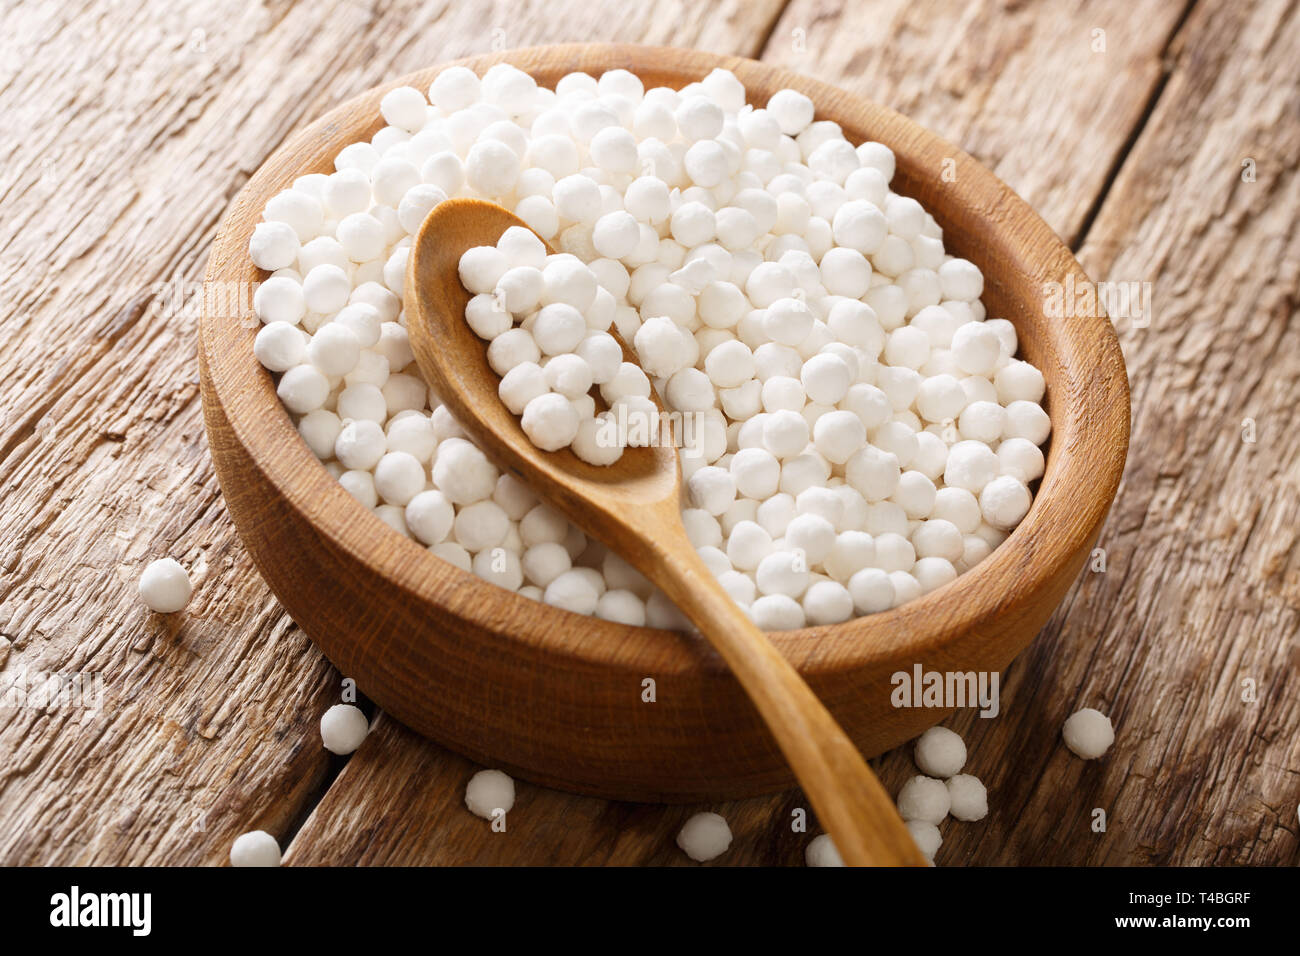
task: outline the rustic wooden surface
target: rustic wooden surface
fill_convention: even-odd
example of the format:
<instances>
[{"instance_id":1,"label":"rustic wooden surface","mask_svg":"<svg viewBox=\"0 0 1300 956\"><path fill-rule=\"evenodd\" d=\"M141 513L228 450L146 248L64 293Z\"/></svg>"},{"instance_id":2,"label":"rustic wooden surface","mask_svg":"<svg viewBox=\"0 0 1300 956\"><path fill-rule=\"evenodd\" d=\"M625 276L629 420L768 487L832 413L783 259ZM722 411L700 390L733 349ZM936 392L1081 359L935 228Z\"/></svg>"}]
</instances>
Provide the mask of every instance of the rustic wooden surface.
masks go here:
<instances>
[{"instance_id":1,"label":"rustic wooden surface","mask_svg":"<svg viewBox=\"0 0 1300 956\"><path fill-rule=\"evenodd\" d=\"M455 56L535 43L601 38L687 45L760 57L862 93L910 114L991 166L1073 245L1095 280L1152 282L1150 325L1118 322L1134 394L1133 452L1116 507L1102 534L1106 572L1085 574L1044 633L1006 674L1000 718L955 717L990 793L991 815L979 824L946 823L939 864L1296 863L1300 766L1300 544L1300 241L1293 232L1300 209L1300 12L1285 0L1031 4L768 2L597 4L460 5L336 3L89 2L6 5L0 20L0 287L5 305L0 344L0 677L83 671L102 675L105 701L99 714L0 703L0 863L187 863L223 861L235 833L263 826L285 842L289 863L688 863L671 838L691 808L613 804L521 784L507 833L495 834L460 806L471 765L378 716L372 737L347 761L326 758L314 726L341 680L279 610L234 537L206 453L197 398L192 301L217 222L230 198L282 137L342 98L384 79ZM737 837L723 863L799 863L807 837L789 830L799 793L720 806ZM168 552L192 567L197 597L179 621L149 616L133 596L140 565ZM1059 743L1063 717L1088 704L1111 713L1119 739L1104 761L1082 763ZM915 770L903 749L875 763L891 791ZM1094 807L1107 811L1106 833L1090 829Z\"/></svg>"}]
</instances>

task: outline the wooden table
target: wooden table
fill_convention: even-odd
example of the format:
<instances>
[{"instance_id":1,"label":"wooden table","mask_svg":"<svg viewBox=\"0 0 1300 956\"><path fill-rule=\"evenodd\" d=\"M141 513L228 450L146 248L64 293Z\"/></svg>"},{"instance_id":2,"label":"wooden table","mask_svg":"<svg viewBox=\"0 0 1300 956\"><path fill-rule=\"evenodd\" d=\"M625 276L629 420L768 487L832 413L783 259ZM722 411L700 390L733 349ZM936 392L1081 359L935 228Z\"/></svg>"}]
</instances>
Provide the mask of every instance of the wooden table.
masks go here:
<instances>
[{"instance_id":1,"label":"wooden table","mask_svg":"<svg viewBox=\"0 0 1300 956\"><path fill-rule=\"evenodd\" d=\"M321 749L316 721L339 694L341 678L279 609L235 538L207 455L195 376L196 296L215 228L230 199L286 133L375 82L460 55L547 42L605 39L691 46L761 58L848 88L905 112L976 155L1039 210L1098 281L1151 283L1146 321L1117 321L1133 386L1134 422L1129 470L1101 539L1105 570L1086 570L1050 625L1005 676L1000 717L950 720L970 745L969 769L989 784L991 813L979 824L946 823L939 864L1271 864L1296 862L1300 763L1300 324L1295 315L1300 289L1300 9L1285 0L1117 0L1022 4L954 0L641 2L634 12L615 0L480 4L130 0L9 4L0 16L0 303L0 686L31 686L41 674L80 673L104 692L100 710L0 702L0 863L155 864L222 863L236 834L260 826L279 836L290 864L499 863L688 864L672 837L692 808L613 804L522 784L507 834L496 834L461 806L470 764L377 715L371 737L347 761ZM721 806L737 837L720 864L799 864L808 836L789 827L802 796L794 792ZM184 615L152 616L138 603L134 583L145 561L166 553L191 567L196 596ZM1083 763L1061 745L1061 721L1083 705L1108 712L1119 737L1105 760ZM875 762L891 792L915 770L903 749Z\"/></svg>"}]
</instances>

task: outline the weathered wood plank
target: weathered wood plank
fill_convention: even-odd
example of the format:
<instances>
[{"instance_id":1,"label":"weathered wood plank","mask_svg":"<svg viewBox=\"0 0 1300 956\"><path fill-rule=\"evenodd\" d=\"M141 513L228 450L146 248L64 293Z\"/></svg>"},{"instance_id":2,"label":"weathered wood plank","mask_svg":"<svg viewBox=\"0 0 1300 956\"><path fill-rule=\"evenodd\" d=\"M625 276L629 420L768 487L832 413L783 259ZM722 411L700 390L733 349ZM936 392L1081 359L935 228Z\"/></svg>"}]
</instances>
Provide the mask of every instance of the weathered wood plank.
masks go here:
<instances>
[{"instance_id":1,"label":"weathered wood plank","mask_svg":"<svg viewBox=\"0 0 1300 956\"><path fill-rule=\"evenodd\" d=\"M857 3L840 0L792 0L775 26L763 59L820 78L900 111L967 151L1019 192L1069 244L1073 242L1134 129L1138 126L1160 78L1162 51L1186 4L1159 0L1092 0L1081 3L1020 3L1007 0L934 0Z\"/></svg>"},{"instance_id":2,"label":"weathered wood plank","mask_svg":"<svg viewBox=\"0 0 1300 956\"><path fill-rule=\"evenodd\" d=\"M263 7L228 1L200 4L89 1L79 4L7 5L0 34L0 287L7 305L0 340L6 374L0 384L0 686L45 673L101 675L105 705L93 719L79 709L0 705L0 863L192 863L222 861L235 834L259 826L283 836L310 805L331 771L314 725L336 694L339 677L279 610L234 537L207 456L197 395L194 309L177 307L196 291L216 225L230 198L286 134L337 101L377 82L442 60L499 46L585 39L593 23L616 39L688 44L747 54L758 50L779 3L648 4L632 15L612 0L557 8L556 4L363 4L355 0ZM135 577L149 557L172 553L192 569L197 595L184 616L150 616L135 599Z\"/></svg>"}]
</instances>

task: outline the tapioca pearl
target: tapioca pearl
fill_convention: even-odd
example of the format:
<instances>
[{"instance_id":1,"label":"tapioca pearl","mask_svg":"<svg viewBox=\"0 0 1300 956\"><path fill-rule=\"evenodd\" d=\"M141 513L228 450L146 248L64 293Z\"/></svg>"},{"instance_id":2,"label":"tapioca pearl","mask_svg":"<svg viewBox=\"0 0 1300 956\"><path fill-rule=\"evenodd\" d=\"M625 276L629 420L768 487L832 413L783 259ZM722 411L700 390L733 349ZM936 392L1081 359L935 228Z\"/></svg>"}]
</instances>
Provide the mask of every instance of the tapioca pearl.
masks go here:
<instances>
[{"instance_id":1,"label":"tapioca pearl","mask_svg":"<svg viewBox=\"0 0 1300 956\"><path fill-rule=\"evenodd\" d=\"M458 542L469 551L475 553L494 548L502 544L510 528L510 521L499 505L489 499L485 499L460 509L456 516L453 527L453 535Z\"/></svg>"},{"instance_id":2,"label":"tapioca pearl","mask_svg":"<svg viewBox=\"0 0 1300 956\"><path fill-rule=\"evenodd\" d=\"M1018 339L1014 325L1008 320L1000 318L991 318L984 321L985 326L994 331L1002 345L1002 354L1004 359L1011 359L1015 354L1018 348ZM983 307L982 303L976 302L971 306L975 311L975 319L979 321Z\"/></svg>"},{"instance_id":3,"label":"tapioca pearl","mask_svg":"<svg viewBox=\"0 0 1300 956\"><path fill-rule=\"evenodd\" d=\"M277 395L288 410L296 414L305 414L324 406L330 395L331 386L328 378L318 369L311 365L303 364L289 369L283 374L277 386Z\"/></svg>"},{"instance_id":4,"label":"tapioca pearl","mask_svg":"<svg viewBox=\"0 0 1300 956\"><path fill-rule=\"evenodd\" d=\"M912 544L905 536L891 532L886 532L875 536L874 540L877 566L888 572L901 571L910 571L916 560L915 550Z\"/></svg>"},{"instance_id":5,"label":"tapioca pearl","mask_svg":"<svg viewBox=\"0 0 1300 956\"><path fill-rule=\"evenodd\" d=\"M942 298L936 273L932 270L920 267L915 267L897 277L897 286L902 289L907 301L907 316L914 316L926 307L938 305Z\"/></svg>"},{"instance_id":6,"label":"tapioca pearl","mask_svg":"<svg viewBox=\"0 0 1300 956\"><path fill-rule=\"evenodd\" d=\"M925 421L939 423L956 420L966 406L966 394L957 379L951 375L941 374L925 378L919 385L915 402L916 409Z\"/></svg>"},{"instance_id":7,"label":"tapioca pearl","mask_svg":"<svg viewBox=\"0 0 1300 956\"><path fill-rule=\"evenodd\" d=\"M779 551L768 555L760 561L755 573L756 584L760 595L782 595L794 599L801 597L810 583L810 574L806 557L802 554L792 551Z\"/></svg>"},{"instance_id":8,"label":"tapioca pearl","mask_svg":"<svg viewBox=\"0 0 1300 956\"><path fill-rule=\"evenodd\" d=\"M785 408L767 416L762 426L762 437L763 447L777 459L788 459L800 454L808 444L810 433L806 420L797 412Z\"/></svg>"},{"instance_id":9,"label":"tapioca pearl","mask_svg":"<svg viewBox=\"0 0 1300 956\"><path fill-rule=\"evenodd\" d=\"M450 437L439 446L433 469L433 483L440 490L456 505L467 505L490 497L500 473L479 449L464 439Z\"/></svg>"},{"instance_id":10,"label":"tapioca pearl","mask_svg":"<svg viewBox=\"0 0 1300 956\"><path fill-rule=\"evenodd\" d=\"M546 372L536 362L521 362L501 377L498 388L499 397L513 415L521 415L528 403L538 396L546 394L549 390Z\"/></svg>"},{"instance_id":11,"label":"tapioca pearl","mask_svg":"<svg viewBox=\"0 0 1300 956\"><path fill-rule=\"evenodd\" d=\"M880 568L872 567L857 571L846 583L856 611L860 614L871 614L887 610L895 605L895 593L893 583L889 574Z\"/></svg>"},{"instance_id":12,"label":"tapioca pearl","mask_svg":"<svg viewBox=\"0 0 1300 956\"><path fill-rule=\"evenodd\" d=\"M555 451L569 446L576 436L581 419L573 404L561 394L549 393L532 398L524 408L520 421L522 428L531 442L543 451Z\"/></svg>"},{"instance_id":13,"label":"tapioca pearl","mask_svg":"<svg viewBox=\"0 0 1300 956\"><path fill-rule=\"evenodd\" d=\"M714 466L705 466L696 471L687 482L687 494L692 506L701 509L715 517L723 514L735 499L736 487L734 479L728 470Z\"/></svg>"},{"instance_id":14,"label":"tapioca pearl","mask_svg":"<svg viewBox=\"0 0 1300 956\"><path fill-rule=\"evenodd\" d=\"M1001 355L1001 343L996 333L983 323L969 322L959 326L952 334L951 345L954 357L960 367L969 375L976 375L986 378L993 376Z\"/></svg>"},{"instance_id":15,"label":"tapioca pearl","mask_svg":"<svg viewBox=\"0 0 1300 956\"><path fill-rule=\"evenodd\" d=\"M815 315L804 301L794 298L785 298L777 300L767 307L762 324L763 329L768 338L777 343L792 347L800 345L806 339L813 329L816 319Z\"/></svg>"},{"instance_id":16,"label":"tapioca pearl","mask_svg":"<svg viewBox=\"0 0 1300 956\"><path fill-rule=\"evenodd\" d=\"M1030 401L1016 400L1006 406L1003 433L1005 439L1019 438L1028 440L1035 445L1042 445L1051 433L1051 421L1046 412L1038 405Z\"/></svg>"},{"instance_id":17,"label":"tapioca pearl","mask_svg":"<svg viewBox=\"0 0 1300 956\"><path fill-rule=\"evenodd\" d=\"M790 522L796 515L794 495L779 492L761 502L756 508L755 519L774 539L783 537Z\"/></svg>"},{"instance_id":18,"label":"tapioca pearl","mask_svg":"<svg viewBox=\"0 0 1300 956\"><path fill-rule=\"evenodd\" d=\"M897 487L901 474L901 469L898 456L873 445L866 445L853 455L845 464L845 480L868 501L879 501L890 497Z\"/></svg>"},{"instance_id":19,"label":"tapioca pearl","mask_svg":"<svg viewBox=\"0 0 1300 956\"><path fill-rule=\"evenodd\" d=\"M963 535L956 525L944 519L931 518L923 521L912 534L911 540L919 558L935 557L955 562L962 558L964 544Z\"/></svg>"},{"instance_id":20,"label":"tapioca pearl","mask_svg":"<svg viewBox=\"0 0 1300 956\"><path fill-rule=\"evenodd\" d=\"M792 297L797 286L793 273L785 266L778 262L764 262L757 265L749 274L744 284L745 294L757 309L765 309L780 300Z\"/></svg>"},{"instance_id":21,"label":"tapioca pearl","mask_svg":"<svg viewBox=\"0 0 1300 956\"><path fill-rule=\"evenodd\" d=\"M623 351L617 340L607 333L598 332L590 333L576 346L574 353L585 361L591 370L594 385L603 385L609 382L617 373L623 363Z\"/></svg>"},{"instance_id":22,"label":"tapioca pearl","mask_svg":"<svg viewBox=\"0 0 1300 956\"><path fill-rule=\"evenodd\" d=\"M950 349L955 333L964 325L963 320L942 305L929 305L919 310L908 323L910 327L922 330L927 334L932 354Z\"/></svg>"},{"instance_id":23,"label":"tapioca pearl","mask_svg":"<svg viewBox=\"0 0 1300 956\"><path fill-rule=\"evenodd\" d=\"M879 355L884 346L885 336L874 310L867 304L856 299L839 299L831 307L827 314L826 323L829 330L838 341L867 351L873 358Z\"/></svg>"},{"instance_id":24,"label":"tapioca pearl","mask_svg":"<svg viewBox=\"0 0 1300 956\"><path fill-rule=\"evenodd\" d=\"M974 264L965 259L953 258L944 262L938 269L938 274L942 293L945 298L957 300L972 301L979 299L983 292L984 280L981 272Z\"/></svg>"},{"instance_id":25,"label":"tapioca pearl","mask_svg":"<svg viewBox=\"0 0 1300 956\"><path fill-rule=\"evenodd\" d=\"M1096 759L1102 756L1114 742L1115 736L1110 719L1096 709L1084 708L1071 716L1063 726L1062 735L1068 748L1078 756L1086 760Z\"/></svg>"},{"instance_id":26,"label":"tapioca pearl","mask_svg":"<svg viewBox=\"0 0 1300 956\"><path fill-rule=\"evenodd\" d=\"M840 582L823 580L813 583L805 593L801 601L807 623L815 626L837 624L848 620L854 615L854 601L848 589Z\"/></svg>"},{"instance_id":27,"label":"tapioca pearl","mask_svg":"<svg viewBox=\"0 0 1300 956\"><path fill-rule=\"evenodd\" d=\"M892 420L886 422L870 433L871 444L881 450L892 454L903 468L909 468L920 449L915 430L904 422Z\"/></svg>"},{"instance_id":28,"label":"tapioca pearl","mask_svg":"<svg viewBox=\"0 0 1300 956\"><path fill-rule=\"evenodd\" d=\"M915 199L891 193L886 199L884 210L891 234L910 240L920 235L925 221L925 210Z\"/></svg>"},{"instance_id":29,"label":"tapioca pearl","mask_svg":"<svg viewBox=\"0 0 1300 956\"><path fill-rule=\"evenodd\" d=\"M589 578L571 569L559 575L545 588L543 600L546 604L578 614L589 615L594 613L600 596Z\"/></svg>"},{"instance_id":30,"label":"tapioca pearl","mask_svg":"<svg viewBox=\"0 0 1300 956\"><path fill-rule=\"evenodd\" d=\"M1042 373L1027 362L1012 360L997 370L994 379L998 401L1005 405L1018 401L1037 403L1041 402L1045 392L1045 381Z\"/></svg>"},{"instance_id":31,"label":"tapioca pearl","mask_svg":"<svg viewBox=\"0 0 1300 956\"><path fill-rule=\"evenodd\" d=\"M1005 531L1014 528L1026 515L1032 503L1032 497L1026 485L1018 479L1009 475L1001 475L990 480L982 489L979 496L981 511L985 520L994 527Z\"/></svg>"},{"instance_id":32,"label":"tapioca pearl","mask_svg":"<svg viewBox=\"0 0 1300 956\"><path fill-rule=\"evenodd\" d=\"M709 351L705 359L705 371L712 383L719 388L735 388L752 379L756 370L752 351L740 341L732 340L721 344Z\"/></svg>"},{"instance_id":33,"label":"tapioca pearl","mask_svg":"<svg viewBox=\"0 0 1300 956\"><path fill-rule=\"evenodd\" d=\"M721 528L715 516L702 509L692 507L683 510L682 519L688 538L696 549L703 547L717 547L723 543L723 538Z\"/></svg>"},{"instance_id":34,"label":"tapioca pearl","mask_svg":"<svg viewBox=\"0 0 1300 956\"><path fill-rule=\"evenodd\" d=\"M934 506L931 511L931 518L935 520L941 519L954 525L962 535L972 535L978 527L983 517L976 496L966 489L955 487L944 487L936 491Z\"/></svg>"},{"instance_id":35,"label":"tapioca pearl","mask_svg":"<svg viewBox=\"0 0 1300 956\"><path fill-rule=\"evenodd\" d=\"M1000 465L996 455L985 443L974 441L960 441L950 448L944 475L945 485L961 488L978 495L989 482L1000 474Z\"/></svg>"},{"instance_id":36,"label":"tapioca pearl","mask_svg":"<svg viewBox=\"0 0 1300 956\"><path fill-rule=\"evenodd\" d=\"M1041 477L1044 472L1045 459L1041 449L1030 440L1022 438L1009 438L999 444L996 451L1002 474L1011 476L1026 484Z\"/></svg>"},{"instance_id":37,"label":"tapioca pearl","mask_svg":"<svg viewBox=\"0 0 1300 956\"><path fill-rule=\"evenodd\" d=\"M921 368L929 358L931 350L930 336L922 329L910 325L898 328L888 334L885 341L884 352L885 360L889 365L903 367L915 370Z\"/></svg>"},{"instance_id":38,"label":"tapioca pearl","mask_svg":"<svg viewBox=\"0 0 1300 956\"><path fill-rule=\"evenodd\" d=\"M761 561L774 551L772 535L755 521L745 520L737 523L726 538L726 553L734 568L746 571L755 571Z\"/></svg>"},{"instance_id":39,"label":"tapioca pearl","mask_svg":"<svg viewBox=\"0 0 1300 956\"><path fill-rule=\"evenodd\" d=\"M502 333L492 340L487 349L487 359L493 371L499 376L503 376L516 366L527 363L538 364L542 353L533 335L523 328L515 327Z\"/></svg>"},{"instance_id":40,"label":"tapioca pearl","mask_svg":"<svg viewBox=\"0 0 1300 956\"><path fill-rule=\"evenodd\" d=\"M857 415L867 430L872 431L881 426L892 417L893 407L886 393L880 388L873 385L860 383L851 386L840 403L840 407Z\"/></svg>"},{"instance_id":41,"label":"tapioca pearl","mask_svg":"<svg viewBox=\"0 0 1300 956\"><path fill-rule=\"evenodd\" d=\"M985 540L976 535L965 535L963 541L963 556L954 566L959 573L963 573L977 565L991 554L992 548Z\"/></svg>"},{"instance_id":42,"label":"tapioca pearl","mask_svg":"<svg viewBox=\"0 0 1300 956\"><path fill-rule=\"evenodd\" d=\"M268 222L283 222L294 230L300 242L307 242L320 233L324 220L324 210L319 200L302 190L290 189L281 192L268 201L263 213L263 218Z\"/></svg>"},{"instance_id":43,"label":"tapioca pearl","mask_svg":"<svg viewBox=\"0 0 1300 956\"><path fill-rule=\"evenodd\" d=\"M887 500L868 503L865 529L875 537L885 533L892 533L906 536L911 532L910 522L902 508L892 501Z\"/></svg>"},{"instance_id":44,"label":"tapioca pearl","mask_svg":"<svg viewBox=\"0 0 1300 956\"><path fill-rule=\"evenodd\" d=\"M787 527L784 539L785 546L792 550L802 552L809 567L819 566L829 554L836 540L836 532L833 524L817 514L798 514L792 519Z\"/></svg>"},{"instance_id":45,"label":"tapioca pearl","mask_svg":"<svg viewBox=\"0 0 1300 956\"><path fill-rule=\"evenodd\" d=\"M800 376L805 392L812 401L826 405L834 405L843 399L856 378L856 369L852 368L844 358L832 352L821 352L808 359L801 368Z\"/></svg>"},{"instance_id":46,"label":"tapioca pearl","mask_svg":"<svg viewBox=\"0 0 1300 956\"><path fill-rule=\"evenodd\" d=\"M763 381L760 390L760 398L763 410L769 414L781 411L801 412L807 403L807 397L802 383L798 378L781 375L774 375Z\"/></svg>"},{"instance_id":47,"label":"tapioca pearl","mask_svg":"<svg viewBox=\"0 0 1300 956\"><path fill-rule=\"evenodd\" d=\"M813 429L814 447L833 464L843 465L862 448L866 440L866 428L861 419L852 411L831 411L819 417Z\"/></svg>"},{"instance_id":48,"label":"tapioca pearl","mask_svg":"<svg viewBox=\"0 0 1300 956\"><path fill-rule=\"evenodd\" d=\"M424 407L427 400L427 387L423 380L414 375L402 373L390 374L381 389L389 417L404 411L413 411Z\"/></svg>"},{"instance_id":49,"label":"tapioca pearl","mask_svg":"<svg viewBox=\"0 0 1300 956\"><path fill-rule=\"evenodd\" d=\"M897 799L898 811L905 821L914 821L936 825L942 822L948 814L951 804L949 793L943 781L926 776L917 775L910 779L900 791Z\"/></svg>"},{"instance_id":50,"label":"tapioca pearl","mask_svg":"<svg viewBox=\"0 0 1300 956\"><path fill-rule=\"evenodd\" d=\"M330 234L317 237L302 245L298 253L296 270L300 276L304 276L319 265L334 265L347 272L356 269L356 264L348 256L341 243Z\"/></svg>"},{"instance_id":51,"label":"tapioca pearl","mask_svg":"<svg viewBox=\"0 0 1300 956\"><path fill-rule=\"evenodd\" d=\"M899 285L885 284L871 287L862 299L874 310L883 331L889 332L902 326L908 314L908 300L906 292Z\"/></svg>"},{"instance_id":52,"label":"tapioca pearl","mask_svg":"<svg viewBox=\"0 0 1300 956\"><path fill-rule=\"evenodd\" d=\"M282 322L296 326L306 313L307 308L304 290L302 284L287 276L273 276L260 284L254 293L253 306L255 312L263 323Z\"/></svg>"},{"instance_id":53,"label":"tapioca pearl","mask_svg":"<svg viewBox=\"0 0 1300 956\"><path fill-rule=\"evenodd\" d=\"M811 486L825 483L830 476L831 468L828 462L816 452L807 452L794 458L788 459L783 463L779 490L796 496Z\"/></svg>"},{"instance_id":54,"label":"tapioca pearl","mask_svg":"<svg viewBox=\"0 0 1300 956\"><path fill-rule=\"evenodd\" d=\"M921 472L913 470L906 470L901 474L891 500L902 508L909 519L922 519L928 517L932 510L936 494L935 484Z\"/></svg>"},{"instance_id":55,"label":"tapioca pearl","mask_svg":"<svg viewBox=\"0 0 1300 956\"><path fill-rule=\"evenodd\" d=\"M803 360L794 348L769 341L760 345L753 351L755 362L755 376L763 382L774 377L790 378L798 380L802 368Z\"/></svg>"},{"instance_id":56,"label":"tapioca pearl","mask_svg":"<svg viewBox=\"0 0 1300 956\"><path fill-rule=\"evenodd\" d=\"M254 342L254 353L260 363L269 370L275 372L283 372L302 363L306 357L308 338L302 331L290 323L282 321L274 321L263 326L258 332Z\"/></svg>"},{"instance_id":57,"label":"tapioca pearl","mask_svg":"<svg viewBox=\"0 0 1300 956\"><path fill-rule=\"evenodd\" d=\"M482 293L473 296L466 305L466 320L473 332L481 338L489 342L512 328L513 322L510 312L505 309L496 295L488 293Z\"/></svg>"},{"instance_id":58,"label":"tapioca pearl","mask_svg":"<svg viewBox=\"0 0 1300 956\"><path fill-rule=\"evenodd\" d=\"M468 249L461 257L458 264L458 272L460 280L467 290L475 294L490 294L494 292L500 279L510 267L510 262L505 254L493 246L482 246Z\"/></svg>"},{"instance_id":59,"label":"tapioca pearl","mask_svg":"<svg viewBox=\"0 0 1300 956\"><path fill-rule=\"evenodd\" d=\"M949 446L942 435L927 429L916 432L917 451L910 464L911 468L923 474L932 481L937 481L942 477L946 464ZM939 427L942 432L942 426L929 426L929 428Z\"/></svg>"},{"instance_id":60,"label":"tapioca pearl","mask_svg":"<svg viewBox=\"0 0 1300 956\"><path fill-rule=\"evenodd\" d=\"M702 547L697 550L698 556L707 569L715 578L733 570L729 560L724 552L715 547Z\"/></svg>"},{"instance_id":61,"label":"tapioca pearl","mask_svg":"<svg viewBox=\"0 0 1300 956\"><path fill-rule=\"evenodd\" d=\"M405 451L424 464L430 464L437 446L437 439L430 419L418 412L407 416L391 419L386 431L386 446L388 451Z\"/></svg>"},{"instance_id":62,"label":"tapioca pearl","mask_svg":"<svg viewBox=\"0 0 1300 956\"><path fill-rule=\"evenodd\" d=\"M990 445L996 445L1004 433L1006 416L1003 407L994 402L980 401L969 404L962 411L958 420L958 430L961 438L980 441Z\"/></svg>"},{"instance_id":63,"label":"tapioca pearl","mask_svg":"<svg viewBox=\"0 0 1300 956\"><path fill-rule=\"evenodd\" d=\"M586 395L592 387L593 377L591 368L585 360L573 353L564 353L550 358L545 364L545 381L552 390L572 400Z\"/></svg>"}]
</instances>

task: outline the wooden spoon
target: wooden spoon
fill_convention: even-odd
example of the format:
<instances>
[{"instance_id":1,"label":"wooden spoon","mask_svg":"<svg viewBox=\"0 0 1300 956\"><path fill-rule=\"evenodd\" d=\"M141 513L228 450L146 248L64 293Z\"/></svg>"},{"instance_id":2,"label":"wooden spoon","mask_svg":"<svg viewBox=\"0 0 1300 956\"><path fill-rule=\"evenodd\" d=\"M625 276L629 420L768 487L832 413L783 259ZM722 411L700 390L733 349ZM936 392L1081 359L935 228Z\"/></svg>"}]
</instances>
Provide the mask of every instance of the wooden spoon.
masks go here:
<instances>
[{"instance_id":1,"label":"wooden spoon","mask_svg":"<svg viewBox=\"0 0 1300 956\"><path fill-rule=\"evenodd\" d=\"M486 360L486 345L468 326L463 315L469 294L460 283L457 263L468 248L494 244L508 227L525 224L502 207L481 200L459 199L442 202L426 218L412 248L407 274L406 319L411 344L423 375L466 432L501 466L516 472L549 503L625 559L663 591L715 647L753 701L847 865L926 865L892 802L851 741L797 673L714 578L689 541L681 520L681 481L676 449L670 445L627 450L615 465L600 468L581 461L569 449L545 453L534 446L498 396L499 379Z\"/></svg>"}]
</instances>

